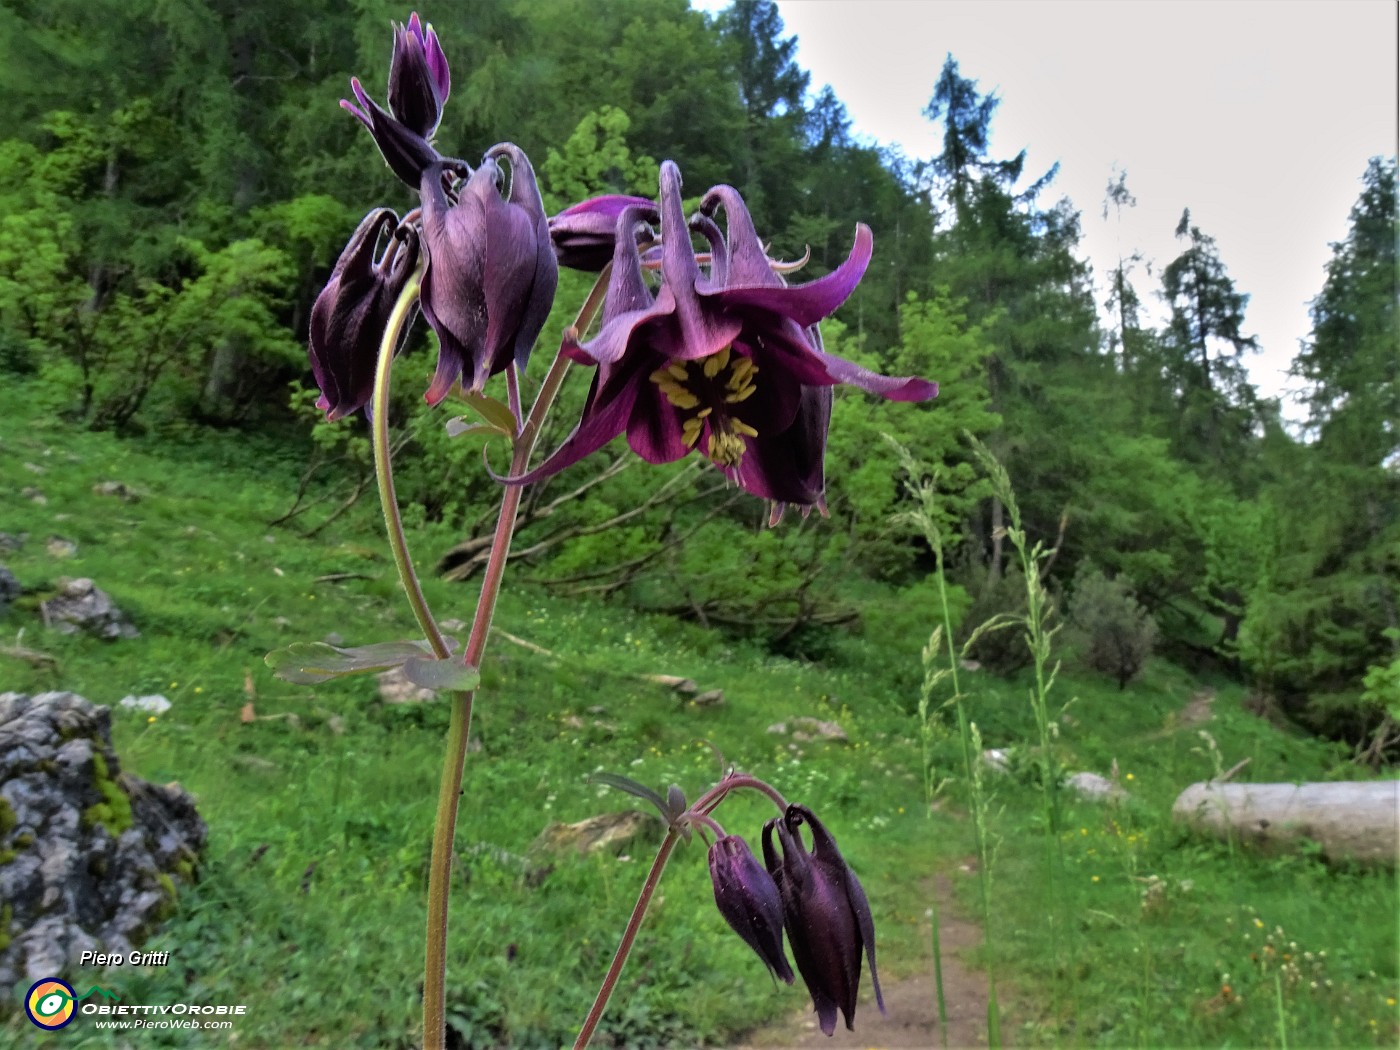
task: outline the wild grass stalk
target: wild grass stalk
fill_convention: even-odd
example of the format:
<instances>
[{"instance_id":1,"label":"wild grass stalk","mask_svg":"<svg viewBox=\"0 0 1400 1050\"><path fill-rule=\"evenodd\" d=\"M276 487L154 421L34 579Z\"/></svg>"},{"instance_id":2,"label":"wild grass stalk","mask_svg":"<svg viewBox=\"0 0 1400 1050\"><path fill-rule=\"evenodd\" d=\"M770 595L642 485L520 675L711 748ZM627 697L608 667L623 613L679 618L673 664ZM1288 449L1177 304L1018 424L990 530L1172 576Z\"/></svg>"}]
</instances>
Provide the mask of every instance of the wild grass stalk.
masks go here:
<instances>
[{"instance_id":1,"label":"wild grass stalk","mask_svg":"<svg viewBox=\"0 0 1400 1050\"><path fill-rule=\"evenodd\" d=\"M943 534L938 524L936 484L908 450L887 436L907 475L905 488L915 501L915 509L900 515L896 520L921 534L934 552L940 619L923 651L924 674L918 709L927 813L931 813L932 802L939 786L935 783L933 749L939 723L933 697L946 679L951 687L951 697L940 706L952 705L956 715L973 818L975 851L978 863L979 894L984 940L992 944L991 877L986 814L987 807L982 776L980 745L975 745L976 734L959 681L959 662L948 595ZM947 1046L947 1013L942 977L938 906L935 894L932 904L932 942L941 1036ZM988 1029L990 1046L1000 1046L995 967L988 957ZM946 667L939 664L946 654Z\"/></svg>"},{"instance_id":2,"label":"wild grass stalk","mask_svg":"<svg viewBox=\"0 0 1400 1050\"><path fill-rule=\"evenodd\" d=\"M1060 625L1050 626L1053 602L1043 580L1044 567L1056 552L1039 541L1030 544L1009 474L987 447L968 434L975 455L990 483L992 494L1003 505L1010 523L1004 534L1013 547L1025 584L1026 611L1018 617L1034 666L1034 684L1028 694L1037 729L1036 765L1041 793L1044 828L1045 896L1053 903L1048 913L1052 954L1061 959L1066 934L1073 938L1063 886L1064 856L1061 833L1060 794L1063 771L1052 747L1058 735L1058 722L1050 714L1049 697L1061 665L1053 659L1053 639ZM1076 944L1071 943L1067 971L1072 973L1078 953Z\"/></svg>"}]
</instances>

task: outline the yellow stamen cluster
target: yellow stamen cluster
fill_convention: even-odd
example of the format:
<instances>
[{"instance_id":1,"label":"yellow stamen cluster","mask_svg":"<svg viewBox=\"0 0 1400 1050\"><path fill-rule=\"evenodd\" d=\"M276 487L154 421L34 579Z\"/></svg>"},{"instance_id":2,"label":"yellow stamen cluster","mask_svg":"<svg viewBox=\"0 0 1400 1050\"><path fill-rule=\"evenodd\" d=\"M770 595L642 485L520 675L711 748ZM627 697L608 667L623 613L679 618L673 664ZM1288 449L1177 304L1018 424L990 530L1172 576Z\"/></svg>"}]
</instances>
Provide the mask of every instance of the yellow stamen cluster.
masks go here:
<instances>
[{"instance_id":1,"label":"yellow stamen cluster","mask_svg":"<svg viewBox=\"0 0 1400 1050\"><path fill-rule=\"evenodd\" d=\"M756 437L758 432L752 427L734 418L723 419L718 428L713 427L707 444L707 456L719 466L734 467L740 463L746 447L741 435Z\"/></svg>"},{"instance_id":2,"label":"yellow stamen cluster","mask_svg":"<svg viewBox=\"0 0 1400 1050\"><path fill-rule=\"evenodd\" d=\"M710 432L705 453L716 464L727 467L738 466L745 451L744 436L757 437L757 429L724 412L723 406L742 402L752 396L756 389L754 378L759 371L750 357L732 354L730 347L725 348L697 362L700 375L693 375L687 362L674 362L650 375L650 380L657 385L670 404L684 412L697 411L682 422L682 438L687 447L695 447L708 419ZM705 408L697 389L707 395ZM716 415L715 407L722 410Z\"/></svg>"},{"instance_id":3,"label":"yellow stamen cluster","mask_svg":"<svg viewBox=\"0 0 1400 1050\"><path fill-rule=\"evenodd\" d=\"M649 376L650 380L658 385L670 404L685 411L699 406L699 398L683 384L688 375L686 364L679 362L675 362Z\"/></svg>"}]
</instances>

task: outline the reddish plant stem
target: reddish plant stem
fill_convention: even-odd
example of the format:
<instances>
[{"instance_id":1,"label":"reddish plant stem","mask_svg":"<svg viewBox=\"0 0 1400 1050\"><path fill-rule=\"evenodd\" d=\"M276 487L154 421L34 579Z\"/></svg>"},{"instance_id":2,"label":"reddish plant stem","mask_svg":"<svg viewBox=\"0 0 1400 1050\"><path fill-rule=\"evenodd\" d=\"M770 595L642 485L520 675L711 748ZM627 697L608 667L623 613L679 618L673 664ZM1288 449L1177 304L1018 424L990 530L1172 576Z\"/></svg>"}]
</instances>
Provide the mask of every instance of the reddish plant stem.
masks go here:
<instances>
[{"instance_id":1,"label":"reddish plant stem","mask_svg":"<svg viewBox=\"0 0 1400 1050\"><path fill-rule=\"evenodd\" d=\"M583 1050L591 1040L624 967L662 874L678 839L675 829L670 829L659 849L610 966L575 1042L573 1050Z\"/></svg>"}]
</instances>

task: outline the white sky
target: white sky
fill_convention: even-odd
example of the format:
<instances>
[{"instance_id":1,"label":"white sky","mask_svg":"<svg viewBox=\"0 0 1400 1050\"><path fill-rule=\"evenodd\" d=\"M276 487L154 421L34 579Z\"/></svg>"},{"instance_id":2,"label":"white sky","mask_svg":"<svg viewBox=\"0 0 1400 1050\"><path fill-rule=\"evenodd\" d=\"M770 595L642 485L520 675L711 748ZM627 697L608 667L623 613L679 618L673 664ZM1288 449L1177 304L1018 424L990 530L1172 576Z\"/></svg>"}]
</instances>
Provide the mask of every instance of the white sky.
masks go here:
<instances>
[{"instance_id":1,"label":"white sky","mask_svg":"<svg viewBox=\"0 0 1400 1050\"><path fill-rule=\"evenodd\" d=\"M1245 332L1258 335L1262 352L1247 362L1262 394L1276 396L1289 385L1284 373L1310 327L1306 304L1320 292L1332 242L1343 239L1368 158L1397 150L1397 5L1391 0L1277 0L1025 2L1018 0L777 0L788 34L799 37L798 63L811 73L813 94L828 82L846 105L857 133L926 160L940 152L939 129L921 116L948 52L983 93L995 91L1002 101L993 119L992 157L1005 158L1027 149L1026 177L1033 179L1059 160L1062 170L1041 202L1068 196L1082 213L1083 241L1103 299L1104 273L1123 254L1139 251L1155 266L1153 275L1137 272L1138 294L1159 311L1160 270L1183 249L1173 234L1184 207L1217 248L1237 290L1249 295ZM1101 217L1105 187L1117 163L1139 205L1125 212L1121 229ZM728 6L720 0L691 0L707 12Z\"/></svg>"}]
</instances>

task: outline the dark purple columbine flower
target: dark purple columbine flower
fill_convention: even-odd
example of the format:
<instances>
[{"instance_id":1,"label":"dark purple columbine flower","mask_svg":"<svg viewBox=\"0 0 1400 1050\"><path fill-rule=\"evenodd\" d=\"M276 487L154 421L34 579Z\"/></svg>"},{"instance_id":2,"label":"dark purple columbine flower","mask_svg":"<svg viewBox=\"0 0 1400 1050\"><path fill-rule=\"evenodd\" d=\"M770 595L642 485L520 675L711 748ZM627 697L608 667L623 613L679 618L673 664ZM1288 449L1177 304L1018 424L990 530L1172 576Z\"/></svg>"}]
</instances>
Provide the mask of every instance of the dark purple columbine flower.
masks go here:
<instances>
[{"instance_id":1,"label":"dark purple columbine flower","mask_svg":"<svg viewBox=\"0 0 1400 1050\"><path fill-rule=\"evenodd\" d=\"M351 88L356 101L342 99L340 105L355 116L368 129L387 164L398 178L418 190L424 171L442 158L429 142L440 121L442 107L450 91L450 76L445 56L432 29L425 31L415 12L406 26L397 26L388 85L389 110L385 110L370 98L357 77L351 77Z\"/></svg>"},{"instance_id":2,"label":"dark purple columbine flower","mask_svg":"<svg viewBox=\"0 0 1400 1050\"><path fill-rule=\"evenodd\" d=\"M406 26L396 26L394 48L389 77L387 98L391 114L403 125L423 138L430 141L440 122L443 106L450 93L450 74L445 56L434 30L430 26L425 29L415 11Z\"/></svg>"},{"instance_id":3,"label":"dark purple columbine flower","mask_svg":"<svg viewBox=\"0 0 1400 1050\"><path fill-rule=\"evenodd\" d=\"M772 877L753 855L747 843L740 837L731 835L717 840L710 849L708 857L716 904L730 927L757 953L774 977L791 985L795 977L783 950L783 908L778 889Z\"/></svg>"},{"instance_id":4,"label":"dark purple columbine flower","mask_svg":"<svg viewBox=\"0 0 1400 1050\"><path fill-rule=\"evenodd\" d=\"M564 351L575 359L599 365L579 425L560 447L534 471L508 481L521 484L554 474L625 432L633 451L650 463L677 461L696 447L741 488L782 505L821 506L825 442L831 385L848 382L893 401L920 401L936 396L937 384L920 379L884 377L821 350L813 328L847 299L868 266L874 244L869 228L859 224L852 254L832 273L801 286L789 286L774 272L740 195L728 186L715 187L702 199L701 212L688 225L682 211L680 170L670 161L662 165L659 215L650 205L621 205L614 234L613 268L599 332L588 344L565 341ZM654 295L645 281L637 230L659 219L661 284ZM709 241L710 269L703 272L689 238L692 227ZM722 233L713 216L723 209L728 229Z\"/></svg>"},{"instance_id":5,"label":"dark purple columbine flower","mask_svg":"<svg viewBox=\"0 0 1400 1050\"><path fill-rule=\"evenodd\" d=\"M619 218L627 208L647 209L654 205L645 198L614 194L591 198L572 206L549 219L549 229L560 265L589 272L599 272L613 259Z\"/></svg>"},{"instance_id":6,"label":"dark purple columbine flower","mask_svg":"<svg viewBox=\"0 0 1400 1050\"><path fill-rule=\"evenodd\" d=\"M421 182L423 246L428 257L421 298L422 310L439 337L440 349L436 373L425 398L432 405L442 400L460 377L469 390L480 392L489 376L503 370L513 360L522 370L551 306L559 277L543 204L528 157L517 146L507 143L491 147L474 173L461 162L442 161L426 169ZM460 166L466 176L450 198L444 183L445 173ZM503 198L498 156L510 159L510 188Z\"/></svg>"},{"instance_id":7,"label":"dark purple columbine flower","mask_svg":"<svg viewBox=\"0 0 1400 1050\"><path fill-rule=\"evenodd\" d=\"M418 260L418 236L411 227L400 227L395 212L386 208L371 211L360 224L340 256L327 283L313 305L309 326L310 363L321 395L317 403L331 421L342 417L368 404L372 396L376 364L388 319ZM381 256L375 260L379 241L393 231Z\"/></svg>"},{"instance_id":8,"label":"dark purple columbine flower","mask_svg":"<svg viewBox=\"0 0 1400 1050\"><path fill-rule=\"evenodd\" d=\"M784 924L797 967L810 991L822 1030L829 1036L834 1032L839 1007L848 1029L852 1029L860 978L862 952L868 960L877 1006L885 1012L876 969L873 922L868 902L859 881L844 860L831 835L808 808L791 804L782 818L768 821L763 830L764 861L778 888L783 907ZM810 852L803 843L799 827L809 825L813 845ZM772 841L775 831L781 851Z\"/></svg>"}]
</instances>

